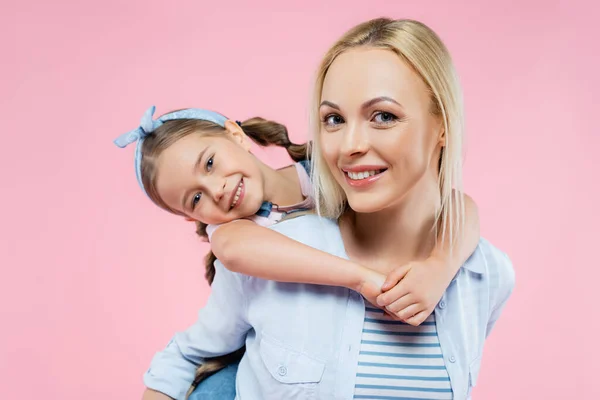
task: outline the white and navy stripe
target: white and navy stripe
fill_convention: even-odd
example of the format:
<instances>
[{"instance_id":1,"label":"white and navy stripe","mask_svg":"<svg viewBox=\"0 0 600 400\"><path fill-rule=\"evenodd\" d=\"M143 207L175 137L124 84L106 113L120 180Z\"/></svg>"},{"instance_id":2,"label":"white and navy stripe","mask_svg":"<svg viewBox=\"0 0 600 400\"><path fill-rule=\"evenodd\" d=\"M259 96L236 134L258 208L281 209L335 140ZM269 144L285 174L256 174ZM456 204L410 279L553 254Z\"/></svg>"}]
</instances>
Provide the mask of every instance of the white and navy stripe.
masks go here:
<instances>
[{"instance_id":1,"label":"white and navy stripe","mask_svg":"<svg viewBox=\"0 0 600 400\"><path fill-rule=\"evenodd\" d=\"M387 400L407 400L452 399L453 395L449 376L445 366L436 328L435 318L433 314L417 328L392 319L381 310L367 306L362 336L354 395L354 399Z\"/></svg>"}]
</instances>

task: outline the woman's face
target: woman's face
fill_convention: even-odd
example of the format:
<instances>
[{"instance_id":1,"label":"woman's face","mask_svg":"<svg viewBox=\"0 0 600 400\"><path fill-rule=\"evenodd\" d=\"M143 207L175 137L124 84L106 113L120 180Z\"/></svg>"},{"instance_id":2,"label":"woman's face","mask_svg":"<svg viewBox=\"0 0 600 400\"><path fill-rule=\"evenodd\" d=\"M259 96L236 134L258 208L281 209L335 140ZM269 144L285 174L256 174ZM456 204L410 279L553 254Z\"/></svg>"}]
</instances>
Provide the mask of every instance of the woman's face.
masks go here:
<instances>
[{"instance_id":1,"label":"woman's face","mask_svg":"<svg viewBox=\"0 0 600 400\"><path fill-rule=\"evenodd\" d=\"M430 91L420 77L397 55L389 50L369 48L358 48L343 53L335 59L327 73L324 81L319 112L321 120L319 139L324 159L335 179L345 192L350 206L356 212L367 213L379 211L399 203L421 179L434 179L437 183L439 153L444 143L443 126L440 120L431 113Z\"/></svg>"},{"instance_id":2,"label":"woman's face","mask_svg":"<svg viewBox=\"0 0 600 400\"><path fill-rule=\"evenodd\" d=\"M253 155L249 152L250 148L245 136L224 134L220 136L204 136L197 134L190 134L177 141L161 153L157 161L156 190L163 201L171 208L185 214L188 218L208 224L220 224L255 214L262 204L264 197L264 181L262 173Z\"/></svg>"}]
</instances>

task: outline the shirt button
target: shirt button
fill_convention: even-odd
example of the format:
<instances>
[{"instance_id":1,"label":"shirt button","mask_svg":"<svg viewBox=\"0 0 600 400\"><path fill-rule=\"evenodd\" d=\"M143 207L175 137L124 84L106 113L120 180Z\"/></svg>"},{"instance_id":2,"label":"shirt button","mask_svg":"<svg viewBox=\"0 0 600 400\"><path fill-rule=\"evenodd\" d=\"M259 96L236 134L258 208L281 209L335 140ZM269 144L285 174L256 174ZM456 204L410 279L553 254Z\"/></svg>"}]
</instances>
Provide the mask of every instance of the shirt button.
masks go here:
<instances>
[{"instance_id":1,"label":"shirt button","mask_svg":"<svg viewBox=\"0 0 600 400\"><path fill-rule=\"evenodd\" d=\"M283 376L287 375L287 368L284 366L280 366L277 371L278 375Z\"/></svg>"},{"instance_id":2,"label":"shirt button","mask_svg":"<svg viewBox=\"0 0 600 400\"><path fill-rule=\"evenodd\" d=\"M440 309L444 309L446 307L446 303L443 299L441 302L440 300L439 307Z\"/></svg>"},{"instance_id":3,"label":"shirt button","mask_svg":"<svg viewBox=\"0 0 600 400\"><path fill-rule=\"evenodd\" d=\"M450 355L449 360L451 363L455 363L456 362L456 358L453 356L451 356Z\"/></svg>"}]
</instances>

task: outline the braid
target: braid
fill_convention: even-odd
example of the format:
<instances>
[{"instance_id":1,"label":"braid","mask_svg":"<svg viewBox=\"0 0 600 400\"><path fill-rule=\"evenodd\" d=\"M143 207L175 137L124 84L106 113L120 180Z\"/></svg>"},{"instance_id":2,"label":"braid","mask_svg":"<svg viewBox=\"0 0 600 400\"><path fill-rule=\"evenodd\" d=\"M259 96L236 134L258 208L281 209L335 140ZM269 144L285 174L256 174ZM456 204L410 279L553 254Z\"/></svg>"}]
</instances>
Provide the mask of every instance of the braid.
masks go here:
<instances>
[{"instance_id":1,"label":"braid","mask_svg":"<svg viewBox=\"0 0 600 400\"><path fill-rule=\"evenodd\" d=\"M302 161L308 159L308 144L294 144L289 138L287 128L282 124L264 119L259 117L255 117L245 121L240 124L245 134L249 136L254 142L261 146L269 146L273 145L282 147L286 149L290 157L296 162Z\"/></svg>"}]
</instances>

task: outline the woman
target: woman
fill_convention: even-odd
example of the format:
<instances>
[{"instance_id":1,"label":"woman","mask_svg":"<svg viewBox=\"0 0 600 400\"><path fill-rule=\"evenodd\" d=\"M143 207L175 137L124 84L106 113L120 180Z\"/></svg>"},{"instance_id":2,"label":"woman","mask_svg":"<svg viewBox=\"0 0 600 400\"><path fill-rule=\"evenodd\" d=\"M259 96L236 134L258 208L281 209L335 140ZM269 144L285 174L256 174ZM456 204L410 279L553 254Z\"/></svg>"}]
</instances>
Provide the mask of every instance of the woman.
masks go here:
<instances>
[{"instance_id":1,"label":"woman","mask_svg":"<svg viewBox=\"0 0 600 400\"><path fill-rule=\"evenodd\" d=\"M449 286L433 315L418 328L390 320L380 311L365 303L360 295L345 288L273 282L231 273L218 262L211 295L196 324L174 338L164 351L156 355L144 380L149 389L144 398L183 398L202 359L226 354L247 345L237 373L236 391L240 399L295 399L468 398L476 383L485 339L499 316L514 286L514 274L508 257L483 239L474 253ZM430 29L415 21L378 19L359 25L341 38L324 57L317 80L314 105L315 145L313 150L314 174L320 213L330 219L305 215L279 224L273 229L310 246L370 266L387 276L393 266L427 257L436 241L436 226L451 226L442 236L453 244L462 231L462 198L451 189L460 186L461 174L462 106L459 86L447 49ZM384 296L379 305L394 313L411 300L403 298L388 305Z\"/></svg>"}]
</instances>

